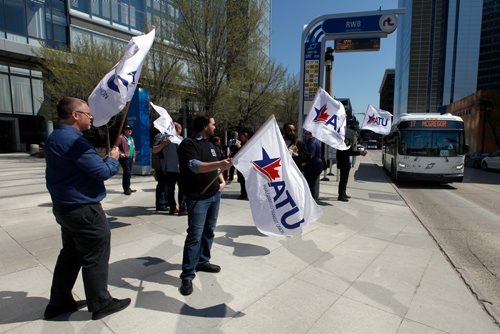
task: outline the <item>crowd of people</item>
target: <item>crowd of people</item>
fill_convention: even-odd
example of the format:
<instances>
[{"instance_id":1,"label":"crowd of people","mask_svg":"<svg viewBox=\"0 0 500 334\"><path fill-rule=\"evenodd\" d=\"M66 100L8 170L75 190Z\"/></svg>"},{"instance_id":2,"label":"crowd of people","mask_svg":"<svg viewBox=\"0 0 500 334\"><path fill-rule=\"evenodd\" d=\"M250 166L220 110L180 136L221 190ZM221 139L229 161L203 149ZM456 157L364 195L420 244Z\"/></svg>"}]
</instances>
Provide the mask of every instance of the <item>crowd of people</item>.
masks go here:
<instances>
[{"instance_id":1,"label":"crowd of people","mask_svg":"<svg viewBox=\"0 0 500 334\"><path fill-rule=\"evenodd\" d=\"M131 126L126 125L115 146L103 160L92 144L81 133L91 127L93 116L86 101L75 98L64 98L56 105L59 122L45 143L46 171L46 184L52 200L55 219L61 228L62 247L55 266L49 302L45 310L44 319L48 320L69 312L73 312L86 306L96 320L124 309L131 303L130 298L118 299L111 297L107 287L110 250L110 228L105 214L100 203L106 196L105 181L118 173L118 165L122 166L122 187L125 195L131 195L135 190L131 188L131 173L136 151ZM159 133L154 138L152 150L154 171L156 180L155 205L157 211L167 211L172 215L187 216L187 231L183 251L180 291L181 295L190 295L193 291L192 281L198 271L217 273L222 268L211 262L211 251L222 193L227 183L233 181L234 173L231 158L249 141L253 134L250 130L244 129L234 136L225 150L221 145L221 138L215 134L216 127L215 118L200 114L193 118L191 136L182 139L182 126L175 122L176 138ZM297 166L303 173L314 199L319 198L319 176L325 168L321 153L321 143L309 132L305 130L303 142L296 134L296 127L288 122L283 128L283 138ZM350 167L349 156L367 153L349 150L337 152L337 162L340 169L339 201L347 201L346 186ZM74 300L72 290L80 270L87 300ZM240 200L248 199L243 175L236 171L240 189ZM177 202L175 195L177 189Z\"/></svg>"}]
</instances>

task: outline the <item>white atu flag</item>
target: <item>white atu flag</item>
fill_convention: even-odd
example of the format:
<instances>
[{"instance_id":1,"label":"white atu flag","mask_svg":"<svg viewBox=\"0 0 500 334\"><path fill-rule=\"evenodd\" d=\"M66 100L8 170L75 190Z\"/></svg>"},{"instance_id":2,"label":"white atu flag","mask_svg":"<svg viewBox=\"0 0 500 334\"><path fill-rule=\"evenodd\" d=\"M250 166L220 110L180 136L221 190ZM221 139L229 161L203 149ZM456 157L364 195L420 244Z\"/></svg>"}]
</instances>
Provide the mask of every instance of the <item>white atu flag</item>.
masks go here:
<instances>
[{"instance_id":1,"label":"white atu flag","mask_svg":"<svg viewBox=\"0 0 500 334\"><path fill-rule=\"evenodd\" d=\"M232 160L233 164L244 176L245 182L254 222L259 231L269 236L294 236L301 235L303 227L315 221L320 218L322 211L311 196L309 188L305 179L294 162L282 137L274 116L271 116L241 149Z\"/></svg>"},{"instance_id":2,"label":"white atu flag","mask_svg":"<svg viewBox=\"0 0 500 334\"><path fill-rule=\"evenodd\" d=\"M159 130L161 133L166 135L172 143L176 144L180 144L181 140L177 136L177 134L174 123L171 117L165 109L150 102L153 109L161 116L155 120L153 124L155 128Z\"/></svg>"},{"instance_id":3,"label":"white atu flag","mask_svg":"<svg viewBox=\"0 0 500 334\"><path fill-rule=\"evenodd\" d=\"M334 99L324 90L320 87L317 92L311 108L303 124L303 128L312 133L314 137L328 145L340 150L347 150L349 147L345 145L346 119L346 114L345 109L342 103Z\"/></svg>"},{"instance_id":4,"label":"white atu flag","mask_svg":"<svg viewBox=\"0 0 500 334\"><path fill-rule=\"evenodd\" d=\"M361 129L367 129L379 134L386 135L390 133L391 127L391 120L392 114L387 111L376 108L372 105L368 105L366 113L362 124Z\"/></svg>"},{"instance_id":5,"label":"white atu flag","mask_svg":"<svg viewBox=\"0 0 500 334\"><path fill-rule=\"evenodd\" d=\"M95 88L88 99L89 106L94 116L93 125L97 127L104 125L115 115L119 113L124 107L126 103L132 99L136 87L139 80L143 63L146 56L153 43L155 35L155 28L147 34L139 36L133 37L127 45L123 56L110 72L108 72Z\"/></svg>"}]
</instances>

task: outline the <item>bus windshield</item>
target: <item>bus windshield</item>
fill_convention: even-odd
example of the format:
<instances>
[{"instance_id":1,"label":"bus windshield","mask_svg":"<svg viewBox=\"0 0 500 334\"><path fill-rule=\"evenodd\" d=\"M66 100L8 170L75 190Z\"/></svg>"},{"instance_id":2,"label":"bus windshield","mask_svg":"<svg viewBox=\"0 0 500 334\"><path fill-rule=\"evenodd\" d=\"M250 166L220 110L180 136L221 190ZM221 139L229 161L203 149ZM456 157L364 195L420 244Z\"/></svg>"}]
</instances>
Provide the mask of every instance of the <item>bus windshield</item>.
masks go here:
<instances>
[{"instance_id":1,"label":"bus windshield","mask_svg":"<svg viewBox=\"0 0 500 334\"><path fill-rule=\"evenodd\" d=\"M437 157L451 157L460 155L464 155L464 134L462 130L400 130L400 144L398 149L398 153L403 155Z\"/></svg>"}]
</instances>

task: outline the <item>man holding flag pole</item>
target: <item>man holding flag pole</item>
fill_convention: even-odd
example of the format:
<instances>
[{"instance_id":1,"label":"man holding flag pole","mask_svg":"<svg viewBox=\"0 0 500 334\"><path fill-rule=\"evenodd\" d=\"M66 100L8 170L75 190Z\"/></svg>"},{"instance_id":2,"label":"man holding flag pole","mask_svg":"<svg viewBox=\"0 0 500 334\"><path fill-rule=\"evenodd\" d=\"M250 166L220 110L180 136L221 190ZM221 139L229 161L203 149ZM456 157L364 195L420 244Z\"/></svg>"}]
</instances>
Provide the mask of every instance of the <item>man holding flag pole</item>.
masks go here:
<instances>
[{"instance_id":1,"label":"man holding flag pole","mask_svg":"<svg viewBox=\"0 0 500 334\"><path fill-rule=\"evenodd\" d=\"M358 155L366 155L367 151L359 152L350 150L351 146L351 142L345 138L346 128L346 114L345 109L342 103L334 99L324 90L320 87L316 95L311 108L304 122L303 128L312 133L314 137L327 144L337 149L337 164L340 170L340 177L338 195L338 201L348 201L349 196L346 193L346 188L349 175L349 171L351 167L349 160L349 156Z\"/></svg>"},{"instance_id":2,"label":"man holding flag pole","mask_svg":"<svg viewBox=\"0 0 500 334\"><path fill-rule=\"evenodd\" d=\"M215 129L215 123L214 118L203 115L198 115L193 119L192 128L193 135L183 140L178 148L179 164L186 200L188 215L188 228L183 251L182 272L180 276L182 282L179 290L182 295L190 295L193 291L192 281L196 275L196 271L215 273L220 271L221 267L210 262L211 256L211 251L221 198L221 192L225 187L225 182L221 172L231 167L232 163L229 159L217 160L216 149L209 139L213 136Z\"/></svg>"}]
</instances>

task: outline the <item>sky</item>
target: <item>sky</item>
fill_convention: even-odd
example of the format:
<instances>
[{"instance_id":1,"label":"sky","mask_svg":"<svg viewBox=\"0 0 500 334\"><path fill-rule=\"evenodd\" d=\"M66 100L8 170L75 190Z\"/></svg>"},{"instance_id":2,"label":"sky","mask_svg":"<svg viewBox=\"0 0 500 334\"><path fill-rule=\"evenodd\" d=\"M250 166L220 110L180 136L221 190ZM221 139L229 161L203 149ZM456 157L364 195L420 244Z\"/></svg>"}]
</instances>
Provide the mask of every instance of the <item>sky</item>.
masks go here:
<instances>
[{"instance_id":1,"label":"sky","mask_svg":"<svg viewBox=\"0 0 500 334\"><path fill-rule=\"evenodd\" d=\"M287 74L296 74L299 78L300 70L301 42L303 27L316 18L323 15L369 11L379 10L380 5L385 10L398 8L398 0L272 0L271 59L287 68ZM333 97L349 97L353 108L353 112L361 123L364 114L369 104L379 107L379 91L385 70L389 68L395 68L396 35L397 30L381 40L380 52L349 52L334 54L332 92Z\"/></svg>"}]
</instances>

